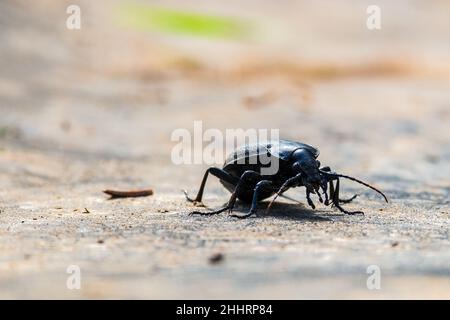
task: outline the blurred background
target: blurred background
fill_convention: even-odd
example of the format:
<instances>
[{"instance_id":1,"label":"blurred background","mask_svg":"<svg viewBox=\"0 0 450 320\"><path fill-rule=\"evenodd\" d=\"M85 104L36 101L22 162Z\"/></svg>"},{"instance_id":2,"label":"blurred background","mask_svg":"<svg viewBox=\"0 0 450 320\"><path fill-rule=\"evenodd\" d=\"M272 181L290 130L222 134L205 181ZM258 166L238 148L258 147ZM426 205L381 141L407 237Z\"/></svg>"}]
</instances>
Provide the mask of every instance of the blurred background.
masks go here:
<instances>
[{"instance_id":1,"label":"blurred background","mask_svg":"<svg viewBox=\"0 0 450 320\"><path fill-rule=\"evenodd\" d=\"M320 147L322 164L376 183L393 198L392 220L372 220L373 241L389 245L399 237L409 243L402 256L380 253L375 254L395 274L401 272L449 275L448 198L450 191L450 34L450 1L401 0L283 1L117 1L0 1L0 196L1 220L0 297L72 295L56 286L40 286L46 280L64 276L64 266L74 260L97 267L91 274L97 280L82 297L182 297L187 292L198 292L200 298L204 292L194 286L201 272L210 272L194 262L187 270L177 254L186 246L191 249L180 255L187 260L213 252L229 232L203 237L199 230L184 230L186 206L179 189L183 187L195 192L206 166L172 165L170 134L177 128L193 129L193 121L202 119L204 128L253 128L280 129L280 136ZM359 234L325 236L323 229L313 231L315 241L295 238L295 248L311 254L299 264L291 265L292 257L278 256L279 243L261 230L265 245L243 233L239 226L234 237L255 243L255 256L261 250L274 259L265 260L275 273L287 274L286 282L292 281L287 271L324 265L326 275L361 269L374 256L353 251ZM280 285L268 296L258 286L272 287L263 271L246 284L249 291L234 288L261 260L246 263L240 262L219 274L229 291L212 293L211 298L239 293L234 297L308 297ZM106 202L100 191L106 188L136 188L149 186L155 188L155 198L118 203ZM183 289L161 291L139 288L139 276L160 279L157 270L164 270L160 287ZM367 29L368 5L376 4L381 8L381 30ZM66 25L70 4L81 8L81 29L69 30ZM209 183L210 204L221 204L227 196L218 183ZM336 242L325 263L322 250L333 239L353 235L343 248ZM121 291L101 276L129 274L130 282L121 282ZM368 192L358 205L378 210L377 198ZM206 244L179 243L178 227L184 237L200 237ZM361 293L346 282L340 286L348 289L348 296L361 297ZM271 228L289 228L291 220L275 221ZM313 291L315 297L337 296L325 290ZM423 294L440 297L449 293L441 289ZM89 217L79 215L84 207L95 213ZM187 274L195 289L181 280ZM396 297L410 294L399 289ZM399 214L406 222L397 226ZM166 238L161 248L154 243ZM415 222L408 220L413 209ZM358 191L354 184L348 192ZM306 223L301 228L315 228ZM208 281L202 288L208 292Z\"/></svg>"}]
</instances>

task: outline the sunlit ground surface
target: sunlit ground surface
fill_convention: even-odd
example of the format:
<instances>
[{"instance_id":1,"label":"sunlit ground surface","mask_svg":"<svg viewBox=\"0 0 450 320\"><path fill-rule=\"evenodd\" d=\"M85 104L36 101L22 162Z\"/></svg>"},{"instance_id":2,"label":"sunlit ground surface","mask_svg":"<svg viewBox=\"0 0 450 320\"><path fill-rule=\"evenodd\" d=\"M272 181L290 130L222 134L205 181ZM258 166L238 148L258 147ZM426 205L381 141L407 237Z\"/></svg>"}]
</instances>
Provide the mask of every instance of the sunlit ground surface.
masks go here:
<instances>
[{"instance_id":1,"label":"sunlit ground surface","mask_svg":"<svg viewBox=\"0 0 450 320\"><path fill-rule=\"evenodd\" d=\"M450 41L449 3L445 1L377 1L382 9L382 30L369 31L366 27L368 1L323 1L247 2L175 1L151 2L81 1L82 30L66 30L66 2L42 1L1 1L0 10L0 298L450 298L449 196L450 192ZM386 204L375 194L347 181L343 185L344 195L362 194L348 209L364 209L366 216L345 216L319 205L316 211L287 201L276 204L270 214L239 221L223 215L205 218L186 215L193 207L185 201L180 189L196 192L206 165L172 165L170 134L177 128L193 129L193 120L202 120L204 128L279 128L282 137L306 142L320 148L322 164L372 182L387 193L392 202ZM154 187L154 197L109 201L100 191L106 188L127 189ZM205 194L205 204L218 207L230 196L211 178ZM80 266L82 273L81 290L67 290L68 265ZM367 269L372 264L381 268L381 290L367 290ZM209 265L208 258L219 251L226 258L218 265ZM289 195L304 202L303 190L292 190Z\"/></svg>"}]
</instances>

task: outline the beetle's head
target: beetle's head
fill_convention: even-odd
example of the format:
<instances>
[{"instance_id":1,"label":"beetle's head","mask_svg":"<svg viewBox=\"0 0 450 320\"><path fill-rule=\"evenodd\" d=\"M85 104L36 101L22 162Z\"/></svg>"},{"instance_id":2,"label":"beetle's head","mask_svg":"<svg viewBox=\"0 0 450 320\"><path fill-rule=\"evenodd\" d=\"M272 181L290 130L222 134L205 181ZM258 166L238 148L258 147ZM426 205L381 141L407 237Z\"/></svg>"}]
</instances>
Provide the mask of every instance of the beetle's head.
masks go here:
<instances>
[{"instance_id":1,"label":"beetle's head","mask_svg":"<svg viewBox=\"0 0 450 320\"><path fill-rule=\"evenodd\" d=\"M305 186L313 192L321 186L323 182L323 178L319 170L320 163L308 150L304 149L297 149L292 155L293 164L292 168L294 175L301 174L302 178L302 182Z\"/></svg>"},{"instance_id":2,"label":"beetle's head","mask_svg":"<svg viewBox=\"0 0 450 320\"><path fill-rule=\"evenodd\" d=\"M382 195L387 202L388 202L387 198L380 190L360 180L353 177L333 172L327 167L320 169L320 163L311 152L305 149L298 149L292 154L291 158L293 162L292 167L295 182L294 186L305 186L308 192L317 194L321 203L320 188L325 196L325 203L328 203L328 199L327 188L328 182L335 180L338 178L345 178L357 182L370 188Z\"/></svg>"},{"instance_id":3,"label":"beetle's head","mask_svg":"<svg viewBox=\"0 0 450 320\"><path fill-rule=\"evenodd\" d=\"M307 198L310 193L317 194L319 201L327 205L329 204L329 196L331 196L332 203L338 206L339 204L338 192L331 192L333 186L332 181L336 180L339 182L338 178L344 178L354 181L372 189L382 195L387 203L388 200L385 194L376 188L356 178L334 172L333 173L329 167L320 168L320 163L312 153L305 149L296 149L291 156L292 166L292 177L288 179L284 182L276 193L276 195L268 206L269 209L277 197L293 187L300 186L305 186L307 190ZM330 195L328 195L327 190L328 183L330 183ZM325 200L323 201L320 193L320 189L322 190Z\"/></svg>"}]
</instances>

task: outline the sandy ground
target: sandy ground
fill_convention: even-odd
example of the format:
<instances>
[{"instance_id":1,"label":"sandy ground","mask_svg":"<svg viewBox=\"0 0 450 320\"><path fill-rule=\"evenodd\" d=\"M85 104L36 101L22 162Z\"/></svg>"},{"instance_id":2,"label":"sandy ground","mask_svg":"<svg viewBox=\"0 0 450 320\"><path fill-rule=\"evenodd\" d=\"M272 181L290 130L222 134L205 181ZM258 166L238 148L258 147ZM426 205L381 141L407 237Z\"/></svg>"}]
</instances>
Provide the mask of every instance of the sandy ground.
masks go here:
<instances>
[{"instance_id":1,"label":"sandy ground","mask_svg":"<svg viewBox=\"0 0 450 320\"><path fill-rule=\"evenodd\" d=\"M450 298L449 196L450 192L450 56L448 2L433 1L434 10L424 10L422 2L382 3L385 20L382 31L371 33L365 28L365 2L347 1L324 10L324 2L289 1L284 8L262 1L239 6L235 0L225 6L195 0L189 8L215 13L239 14L266 27L252 40L239 42L167 36L118 28L111 14L115 1L81 2L84 26L78 32L65 29L66 3L13 1L0 2L0 264L0 298L256 298ZM274 206L272 213L240 221L223 214L212 217L188 216L193 207L185 201L181 189L196 192L206 165L174 165L171 161L171 134L177 127L192 130L194 120L202 120L205 128L280 128L282 137L303 141L319 147L321 163L371 182L385 191L392 202L385 204L377 195L350 182L343 183L344 195L362 194L348 209L364 209L366 216L347 216L319 205L316 210L284 200ZM100 192L106 188L131 189L153 187L156 194L147 198L109 200ZM212 208L221 205L230 195L212 178L205 193L205 203ZM71 264L81 267L81 290L67 290L67 269ZM367 289L367 268L373 264L381 269L381 290ZM289 195L304 202L303 191L294 189ZM220 252L225 259L212 265L209 258ZM171 0L169 4L188 7Z\"/></svg>"}]
</instances>

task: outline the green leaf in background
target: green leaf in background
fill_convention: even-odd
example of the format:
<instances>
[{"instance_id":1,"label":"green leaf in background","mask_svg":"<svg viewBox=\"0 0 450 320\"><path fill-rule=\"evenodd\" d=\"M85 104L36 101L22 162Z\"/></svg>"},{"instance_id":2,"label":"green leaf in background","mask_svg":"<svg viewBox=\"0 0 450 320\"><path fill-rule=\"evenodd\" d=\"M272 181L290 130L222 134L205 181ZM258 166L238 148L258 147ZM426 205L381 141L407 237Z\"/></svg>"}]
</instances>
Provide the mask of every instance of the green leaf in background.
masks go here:
<instances>
[{"instance_id":1,"label":"green leaf in background","mask_svg":"<svg viewBox=\"0 0 450 320\"><path fill-rule=\"evenodd\" d=\"M249 31L249 25L235 18L213 16L201 13L187 12L168 8L154 7L136 3L125 3L118 6L120 19L127 27L131 27L146 31L156 31L165 33L197 36L202 37L212 38L231 39L242 38L248 35Z\"/></svg>"}]
</instances>

